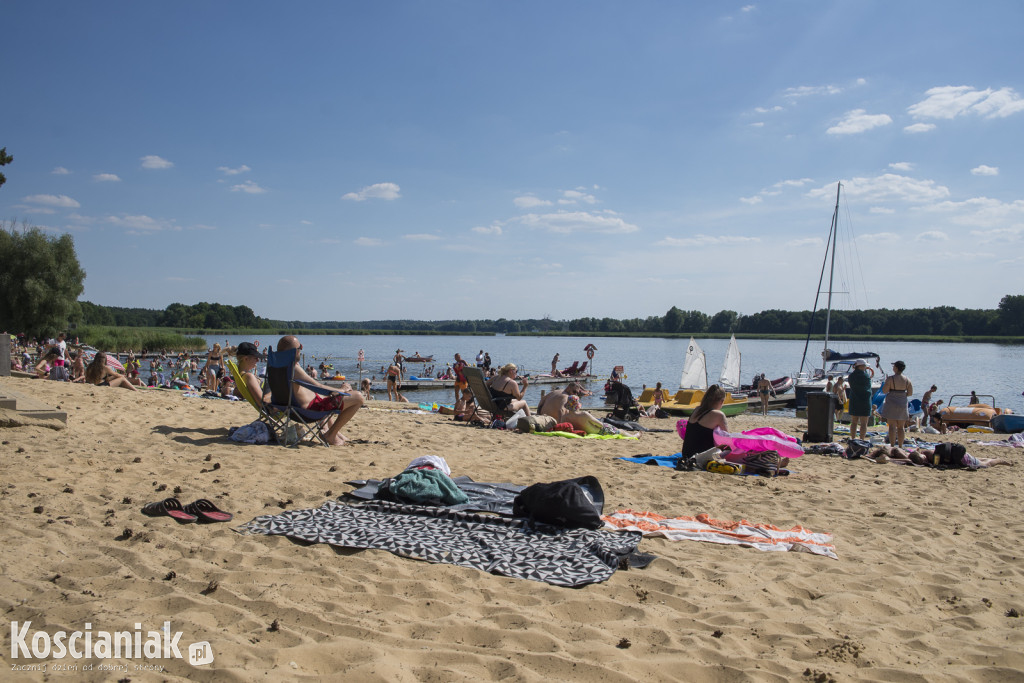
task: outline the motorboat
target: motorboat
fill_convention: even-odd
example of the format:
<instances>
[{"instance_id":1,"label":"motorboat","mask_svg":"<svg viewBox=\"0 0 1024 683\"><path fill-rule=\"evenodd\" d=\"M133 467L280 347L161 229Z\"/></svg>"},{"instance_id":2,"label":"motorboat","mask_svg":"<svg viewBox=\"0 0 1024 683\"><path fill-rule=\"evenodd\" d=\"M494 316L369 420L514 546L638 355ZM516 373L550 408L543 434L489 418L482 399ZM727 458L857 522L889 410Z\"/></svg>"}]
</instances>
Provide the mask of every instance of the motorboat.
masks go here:
<instances>
[{"instance_id":1,"label":"motorboat","mask_svg":"<svg viewBox=\"0 0 1024 683\"><path fill-rule=\"evenodd\" d=\"M792 390L794 386L794 380L790 375L770 380L771 385L773 390L776 395L784 394ZM742 385L740 390L747 393L748 397L758 397L758 390L756 385Z\"/></svg>"}]
</instances>

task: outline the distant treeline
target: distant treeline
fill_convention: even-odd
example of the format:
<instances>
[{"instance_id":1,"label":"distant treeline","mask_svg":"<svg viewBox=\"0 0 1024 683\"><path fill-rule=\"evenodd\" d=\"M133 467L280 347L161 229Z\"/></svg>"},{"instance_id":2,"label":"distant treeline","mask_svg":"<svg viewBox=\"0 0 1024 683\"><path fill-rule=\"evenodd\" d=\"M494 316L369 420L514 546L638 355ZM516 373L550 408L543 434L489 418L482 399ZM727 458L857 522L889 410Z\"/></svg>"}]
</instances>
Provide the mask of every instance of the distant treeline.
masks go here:
<instances>
[{"instance_id":1,"label":"distant treeline","mask_svg":"<svg viewBox=\"0 0 1024 683\"><path fill-rule=\"evenodd\" d=\"M109 307L82 301L82 324L130 327L163 327L221 331L237 329L277 330L284 329L335 330L344 332L383 331L394 333L463 334L580 333L675 335L682 334L733 333L751 335L783 335L806 334L809 328L816 336L824 333L826 315L822 310L813 314L809 311L768 310L746 316L727 309L711 315L696 310L686 311L673 306L665 315L624 319L587 317L558 321L549 318L512 320L506 319L421 321L417 320L324 321L319 322L270 320L259 317L248 307L201 302L192 306L175 303L162 310ZM879 336L943 335L949 337L1024 336L1024 295L1006 295L995 309L959 309L945 306L927 309L879 309L831 312L830 332L834 335Z\"/></svg>"}]
</instances>

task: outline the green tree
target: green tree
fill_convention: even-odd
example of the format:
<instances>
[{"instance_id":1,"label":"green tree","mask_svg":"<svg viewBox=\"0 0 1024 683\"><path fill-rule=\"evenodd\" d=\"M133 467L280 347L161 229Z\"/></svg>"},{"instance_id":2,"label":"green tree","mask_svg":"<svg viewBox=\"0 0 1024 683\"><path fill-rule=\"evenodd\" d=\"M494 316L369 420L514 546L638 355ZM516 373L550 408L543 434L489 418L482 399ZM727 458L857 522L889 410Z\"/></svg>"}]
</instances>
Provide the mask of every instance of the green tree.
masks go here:
<instances>
[{"instance_id":1,"label":"green tree","mask_svg":"<svg viewBox=\"0 0 1024 683\"><path fill-rule=\"evenodd\" d=\"M662 324L665 332L672 333L676 333L682 330L685 317L683 312L674 305L666 313Z\"/></svg>"},{"instance_id":2,"label":"green tree","mask_svg":"<svg viewBox=\"0 0 1024 683\"><path fill-rule=\"evenodd\" d=\"M0 167L4 166L11 163L15 159L6 153L6 147L5 147L0 150ZM0 171L0 187L6 182L6 176Z\"/></svg>"},{"instance_id":3,"label":"green tree","mask_svg":"<svg viewBox=\"0 0 1024 683\"><path fill-rule=\"evenodd\" d=\"M738 318L738 313L730 310L722 310L714 315L711 319L709 329L710 332L721 333L732 331L736 326Z\"/></svg>"},{"instance_id":4,"label":"green tree","mask_svg":"<svg viewBox=\"0 0 1024 683\"><path fill-rule=\"evenodd\" d=\"M998 306L998 319L1000 330L1002 334L1011 335L1019 335L1024 334L1024 295L1006 295L1001 300Z\"/></svg>"},{"instance_id":5,"label":"green tree","mask_svg":"<svg viewBox=\"0 0 1024 683\"><path fill-rule=\"evenodd\" d=\"M70 235L50 236L37 227L17 227L13 223L0 226L0 329L40 336L49 336L63 330L82 314L77 299L84 289L83 282L86 274L80 265L75 252L73 239Z\"/></svg>"}]
</instances>

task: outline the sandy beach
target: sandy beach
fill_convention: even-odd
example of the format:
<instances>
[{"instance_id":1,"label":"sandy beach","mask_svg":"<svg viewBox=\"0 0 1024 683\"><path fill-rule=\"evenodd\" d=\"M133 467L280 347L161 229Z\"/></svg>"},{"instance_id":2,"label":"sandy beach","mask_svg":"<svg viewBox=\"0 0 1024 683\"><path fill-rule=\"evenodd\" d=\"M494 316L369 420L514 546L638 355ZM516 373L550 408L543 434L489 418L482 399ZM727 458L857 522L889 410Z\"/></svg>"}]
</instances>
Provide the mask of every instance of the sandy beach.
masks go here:
<instances>
[{"instance_id":1,"label":"sandy beach","mask_svg":"<svg viewBox=\"0 0 1024 683\"><path fill-rule=\"evenodd\" d=\"M623 462L618 456L677 453L681 440L673 433L646 434L639 440L569 440L468 427L441 415L396 412L377 400L355 417L344 433L363 442L339 448L238 445L228 439L228 428L251 423L256 414L248 404L184 397L174 391L126 390L3 377L0 393L15 392L68 412L63 430L0 410L2 444L0 597L7 621L32 621L31 631L94 630L156 629L169 620L183 644L208 640L215 662L197 667L184 660L111 659L122 671L98 670L102 660L62 660L78 670L12 672L3 678L98 680L260 680L341 678L364 681L539 680L834 681L1024 681L1024 589L1024 531L1021 450L967 443L979 434L950 435L976 456L1013 458L1017 466L976 471L941 471L809 455L792 462L793 475L772 479L689 472ZM262 515L318 506L352 489L345 481L397 475L415 456L444 456L455 474L483 481L528 484L593 474L602 483L607 513L626 508L674 517L698 515L832 533L838 558L646 537L638 549L658 556L647 568L616 571L608 581L574 589L400 557L384 551L340 549L273 536L240 535L231 529ZM236 516L229 524L185 525L140 514L143 504L174 495L184 503L205 497ZM729 420L733 431L768 425L800 437L807 424L801 420L745 414ZM11 633L4 627L4 672L36 660L11 659ZM148 662L164 671L137 670Z\"/></svg>"}]
</instances>

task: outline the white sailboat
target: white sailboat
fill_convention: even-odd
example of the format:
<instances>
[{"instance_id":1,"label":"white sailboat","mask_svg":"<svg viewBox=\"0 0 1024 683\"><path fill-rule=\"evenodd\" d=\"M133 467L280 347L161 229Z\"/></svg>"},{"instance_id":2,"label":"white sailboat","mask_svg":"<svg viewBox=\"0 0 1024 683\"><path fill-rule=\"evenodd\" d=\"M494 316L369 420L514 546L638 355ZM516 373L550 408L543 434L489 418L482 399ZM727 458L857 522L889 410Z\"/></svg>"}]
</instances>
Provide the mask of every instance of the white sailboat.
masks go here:
<instances>
[{"instance_id":1,"label":"white sailboat","mask_svg":"<svg viewBox=\"0 0 1024 683\"><path fill-rule=\"evenodd\" d=\"M728 392L740 390L741 383L741 356L735 336L733 335L730 341L723 364L719 380L719 385Z\"/></svg>"},{"instance_id":2,"label":"white sailboat","mask_svg":"<svg viewBox=\"0 0 1024 683\"><path fill-rule=\"evenodd\" d=\"M706 390L708 386L706 360L704 352L692 336L688 343L687 353L680 381L680 390L695 389Z\"/></svg>"},{"instance_id":3,"label":"white sailboat","mask_svg":"<svg viewBox=\"0 0 1024 683\"><path fill-rule=\"evenodd\" d=\"M687 349L687 353L680 384L680 390L670 399L662 402L662 409L668 412L677 412L687 415L691 414L700 404L708 387L707 369L705 353L691 336ZM740 370L739 365L740 358L738 347L733 337L723 370L723 377L728 377L728 381L733 382L733 386L739 387ZM747 405L746 395L737 397L730 393L726 386L727 391L722 409L726 415L736 415L746 410Z\"/></svg>"}]
</instances>

